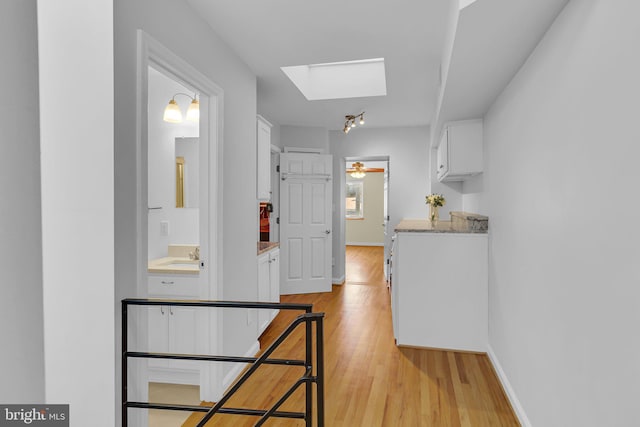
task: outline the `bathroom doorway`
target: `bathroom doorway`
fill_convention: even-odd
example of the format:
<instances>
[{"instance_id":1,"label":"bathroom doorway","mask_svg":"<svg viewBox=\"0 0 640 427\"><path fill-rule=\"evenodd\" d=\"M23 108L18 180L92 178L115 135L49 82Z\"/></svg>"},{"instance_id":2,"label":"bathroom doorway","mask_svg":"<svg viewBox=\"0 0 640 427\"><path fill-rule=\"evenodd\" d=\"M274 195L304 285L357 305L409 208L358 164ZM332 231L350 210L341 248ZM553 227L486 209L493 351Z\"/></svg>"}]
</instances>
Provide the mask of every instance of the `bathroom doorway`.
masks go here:
<instances>
[{"instance_id":1,"label":"bathroom doorway","mask_svg":"<svg viewBox=\"0 0 640 427\"><path fill-rule=\"evenodd\" d=\"M222 247L221 230L222 194L221 181L222 114L223 90L209 79L144 32L139 30L138 110L140 190L138 255L140 259L138 289L138 297L160 297L170 299L188 299L219 300L219 285L222 280ZM139 347L164 352L208 354L222 354L222 313L214 310L193 311L190 307L154 307L139 316L137 321L139 332L136 337ZM222 374L219 367L195 362L158 360L149 362L137 370L134 382L141 398L146 398L149 382L198 385L201 400L218 400L222 392ZM167 106L172 106L183 118L166 116Z\"/></svg>"},{"instance_id":2,"label":"bathroom doorway","mask_svg":"<svg viewBox=\"0 0 640 427\"><path fill-rule=\"evenodd\" d=\"M203 174L206 178L208 166L205 156L200 155L201 145L199 138L200 121L186 119L179 122L168 122L162 119L165 108L174 97L185 112L192 99L199 99L200 95L193 89L169 77L160 70L150 66L148 70L148 106L149 116L148 120L147 179L148 208L147 217L148 228L147 255L149 261L165 258L170 256L179 257L183 255L178 245L188 250L183 257L189 259L188 254L192 253L191 258L196 258L194 249L198 248L203 260L207 256L200 247L201 211L205 214L202 219L206 219L207 193L199 195L201 184L206 186L206 180L201 179ZM199 267L194 262L194 268ZM206 221L202 226L207 227Z\"/></svg>"}]
</instances>

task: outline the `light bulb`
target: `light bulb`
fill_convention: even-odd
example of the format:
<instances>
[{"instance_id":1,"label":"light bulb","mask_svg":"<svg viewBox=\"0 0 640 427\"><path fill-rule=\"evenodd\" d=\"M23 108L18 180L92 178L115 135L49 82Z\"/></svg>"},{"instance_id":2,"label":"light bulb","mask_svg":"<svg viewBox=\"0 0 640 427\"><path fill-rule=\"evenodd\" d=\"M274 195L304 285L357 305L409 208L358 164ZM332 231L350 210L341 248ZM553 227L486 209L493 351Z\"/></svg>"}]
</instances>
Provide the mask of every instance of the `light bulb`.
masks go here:
<instances>
[{"instance_id":1,"label":"light bulb","mask_svg":"<svg viewBox=\"0 0 640 427\"><path fill-rule=\"evenodd\" d=\"M352 119L351 123L351 127L353 128L357 126L356 125L355 120Z\"/></svg>"},{"instance_id":2,"label":"light bulb","mask_svg":"<svg viewBox=\"0 0 640 427\"><path fill-rule=\"evenodd\" d=\"M362 114L360 117L360 119L359 124L362 125L366 124L365 123L363 116Z\"/></svg>"},{"instance_id":3,"label":"light bulb","mask_svg":"<svg viewBox=\"0 0 640 427\"><path fill-rule=\"evenodd\" d=\"M186 118L188 120L194 122L198 122L199 120L200 115L199 108L199 101L195 98L194 98L191 103L187 111Z\"/></svg>"},{"instance_id":4,"label":"light bulb","mask_svg":"<svg viewBox=\"0 0 640 427\"><path fill-rule=\"evenodd\" d=\"M168 104L164 111L163 120L170 123L178 123L182 122L182 114L178 105L174 99L171 99Z\"/></svg>"}]
</instances>

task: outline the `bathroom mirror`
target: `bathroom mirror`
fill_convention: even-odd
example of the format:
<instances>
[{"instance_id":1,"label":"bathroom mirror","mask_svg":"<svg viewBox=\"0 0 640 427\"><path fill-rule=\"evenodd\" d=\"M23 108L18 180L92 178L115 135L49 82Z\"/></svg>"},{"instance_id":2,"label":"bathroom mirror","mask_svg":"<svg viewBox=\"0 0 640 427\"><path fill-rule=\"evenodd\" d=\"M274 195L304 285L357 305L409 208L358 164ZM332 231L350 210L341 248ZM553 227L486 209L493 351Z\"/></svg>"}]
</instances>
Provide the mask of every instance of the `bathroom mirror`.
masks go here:
<instances>
[{"instance_id":1,"label":"bathroom mirror","mask_svg":"<svg viewBox=\"0 0 640 427\"><path fill-rule=\"evenodd\" d=\"M199 205L198 197L199 191L198 185L199 181L199 172L198 168L199 162L199 151L198 146L199 142L197 137L179 137L175 139L175 167L176 173L175 204L176 208L197 208Z\"/></svg>"}]
</instances>

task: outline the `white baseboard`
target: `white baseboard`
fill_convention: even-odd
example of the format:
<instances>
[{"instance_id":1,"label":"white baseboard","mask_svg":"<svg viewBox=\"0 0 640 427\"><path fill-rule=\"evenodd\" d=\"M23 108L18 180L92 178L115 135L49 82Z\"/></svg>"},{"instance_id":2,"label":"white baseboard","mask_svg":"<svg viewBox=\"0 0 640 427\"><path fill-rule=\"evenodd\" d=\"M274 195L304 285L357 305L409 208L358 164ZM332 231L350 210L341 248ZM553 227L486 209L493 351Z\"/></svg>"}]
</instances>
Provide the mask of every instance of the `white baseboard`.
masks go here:
<instances>
[{"instance_id":1,"label":"white baseboard","mask_svg":"<svg viewBox=\"0 0 640 427\"><path fill-rule=\"evenodd\" d=\"M487 346L488 351L487 353L492 364L505 391L513 409L519 421L523 427L532 427L532 425L528 418L507 377L499 362L495 353L490 345Z\"/></svg>"},{"instance_id":2,"label":"white baseboard","mask_svg":"<svg viewBox=\"0 0 640 427\"><path fill-rule=\"evenodd\" d=\"M179 384L200 385L200 369L159 368L153 368L153 367L149 369L149 381L153 382L175 384Z\"/></svg>"},{"instance_id":3,"label":"white baseboard","mask_svg":"<svg viewBox=\"0 0 640 427\"><path fill-rule=\"evenodd\" d=\"M224 377L222 387L225 391L230 387L245 368L248 365L244 363L236 363L233 367L229 373ZM253 357L259 352L260 348L259 341L256 341L247 351L244 355L244 357Z\"/></svg>"},{"instance_id":4,"label":"white baseboard","mask_svg":"<svg viewBox=\"0 0 640 427\"><path fill-rule=\"evenodd\" d=\"M344 275L339 278L332 278L332 284L339 285L343 284L345 280L345 275Z\"/></svg>"},{"instance_id":5,"label":"white baseboard","mask_svg":"<svg viewBox=\"0 0 640 427\"><path fill-rule=\"evenodd\" d=\"M384 245L384 243L369 242L346 242L346 246L370 246L383 247Z\"/></svg>"}]
</instances>

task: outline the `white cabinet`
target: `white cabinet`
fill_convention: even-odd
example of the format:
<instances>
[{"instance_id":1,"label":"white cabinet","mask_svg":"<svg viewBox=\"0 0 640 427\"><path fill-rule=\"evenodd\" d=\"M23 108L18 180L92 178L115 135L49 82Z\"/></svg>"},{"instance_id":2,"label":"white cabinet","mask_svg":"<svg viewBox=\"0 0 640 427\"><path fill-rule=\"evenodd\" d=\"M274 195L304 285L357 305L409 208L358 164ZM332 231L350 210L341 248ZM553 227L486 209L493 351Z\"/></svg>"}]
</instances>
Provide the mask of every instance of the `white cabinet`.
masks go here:
<instances>
[{"instance_id":1,"label":"white cabinet","mask_svg":"<svg viewBox=\"0 0 640 427\"><path fill-rule=\"evenodd\" d=\"M280 297L279 280L280 276L279 249L276 248L262 254L258 258L258 302L280 302ZM258 335L261 335L278 313L278 310L272 310L258 309Z\"/></svg>"},{"instance_id":2,"label":"white cabinet","mask_svg":"<svg viewBox=\"0 0 640 427\"><path fill-rule=\"evenodd\" d=\"M469 351L486 352L488 343L488 245L487 234L399 232L395 241L392 294L392 315L396 340L398 345L438 348Z\"/></svg>"},{"instance_id":3,"label":"white cabinet","mask_svg":"<svg viewBox=\"0 0 640 427\"><path fill-rule=\"evenodd\" d=\"M270 302L280 302L280 264L279 249L275 249L270 252L269 274L270 280ZM279 310L275 309L271 311L271 320L273 320L279 312Z\"/></svg>"},{"instance_id":4,"label":"white cabinet","mask_svg":"<svg viewBox=\"0 0 640 427\"><path fill-rule=\"evenodd\" d=\"M199 325L203 323L197 317L205 313L193 307L179 307L162 305L148 307L148 351L153 352L188 354L199 354L198 347ZM149 381L167 383L200 385L200 363L195 361L156 359L148 359ZM148 280L149 298L178 299L198 299L198 277L175 274L170 275L149 275Z\"/></svg>"},{"instance_id":5,"label":"white cabinet","mask_svg":"<svg viewBox=\"0 0 640 427\"><path fill-rule=\"evenodd\" d=\"M271 159L271 129L272 125L261 116L257 116L257 199L263 201L269 201L271 198L271 175L270 171Z\"/></svg>"},{"instance_id":6,"label":"white cabinet","mask_svg":"<svg viewBox=\"0 0 640 427\"><path fill-rule=\"evenodd\" d=\"M467 120L469 121L450 122L444 126L442 136L437 151L437 179L440 181L462 181L472 176L482 173L483 167L483 127L482 120Z\"/></svg>"},{"instance_id":7,"label":"white cabinet","mask_svg":"<svg viewBox=\"0 0 640 427\"><path fill-rule=\"evenodd\" d=\"M269 253L266 253L258 257L258 302L270 302L270 260ZM270 310L258 309L257 313L258 323L258 336L262 333L270 323Z\"/></svg>"}]
</instances>

